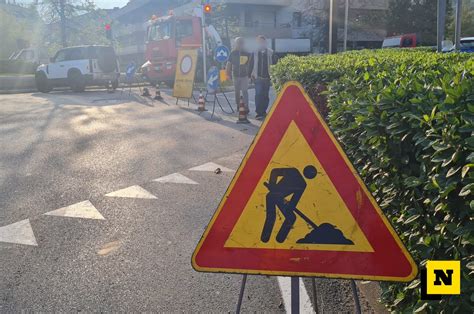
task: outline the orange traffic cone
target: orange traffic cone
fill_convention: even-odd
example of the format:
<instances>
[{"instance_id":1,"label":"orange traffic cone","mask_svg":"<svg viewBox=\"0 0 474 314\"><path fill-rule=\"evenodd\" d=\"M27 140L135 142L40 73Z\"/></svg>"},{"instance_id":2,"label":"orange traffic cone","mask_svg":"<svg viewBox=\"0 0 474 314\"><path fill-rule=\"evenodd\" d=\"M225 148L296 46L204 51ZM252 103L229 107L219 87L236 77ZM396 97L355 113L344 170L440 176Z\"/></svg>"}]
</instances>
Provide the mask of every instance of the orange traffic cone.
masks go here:
<instances>
[{"instance_id":1,"label":"orange traffic cone","mask_svg":"<svg viewBox=\"0 0 474 314\"><path fill-rule=\"evenodd\" d=\"M114 93L113 84L112 86L112 82L110 79L107 84L107 93Z\"/></svg>"},{"instance_id":2,"label":"orange traffic cone","mask_svg":"<svg viewBox=\"0 0 474 314\"><path fill-rule=\"evenodd\" d=\"M240 124L246 124L251 122L247 119L247 114L248 112L246 108L245 104L243 100L243 96L240 97L239 111L239 115L237 123Z\"/></svg>"},{"instance_id":3,"label":"orange traffic cone","mask_svg":"<svg viewBox=\"0 0 474 314\"><path fill-rule=\"evenodd\" d=\"M206 111L205 104L205 100L203 94L202 95L202 90L200 90L200 92L198 102L198 111L201 112Z\"/></svg>"},{"instance_id":4,"label":"orange traffic cone","mask_svg":"<svg viewBox=\"0 0 474 314\"><path fill-rule=\"evenodd\" d=\"M146 86L143 90L143 92L142 96L146 97L150 97L151 95L148 88Z\"/></svg>"},{"instance_id":5,"label":"orange traffic cone","mask_svg":"<svg viewBox=\"0 0 474 314\"><path fill-rule=\"evenodd\" d=\"M156 85L156 90L154 100L161 100L163 99L161 95L159 84Z\"/></svg>"}]
</instances>

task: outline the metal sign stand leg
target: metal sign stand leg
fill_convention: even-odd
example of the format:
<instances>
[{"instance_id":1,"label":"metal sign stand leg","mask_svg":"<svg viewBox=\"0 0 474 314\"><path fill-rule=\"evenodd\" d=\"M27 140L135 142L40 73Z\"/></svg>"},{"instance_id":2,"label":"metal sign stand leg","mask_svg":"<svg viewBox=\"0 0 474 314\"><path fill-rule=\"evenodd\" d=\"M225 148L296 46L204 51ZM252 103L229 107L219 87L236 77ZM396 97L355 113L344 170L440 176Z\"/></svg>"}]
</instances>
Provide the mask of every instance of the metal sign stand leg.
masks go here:
<instances>
[{"instance_id":1,"label":"metal sign stand leg","mask_svg":"<svg viewBox=\"0 0 474 314\"><path fill-rule=\"evenodd\" d=\"M215 111L216 101L217 99L217 103L219 104L220 107L219 101L217 97L216 93L214 93L213 106L211 117L211 119L213 118Z\"/></svg>"},{"instance_id":2,"label":"metal sign stand leg","mask_svg":"<svg viewBox=\"0 0 474 314\"><path fill-rule=\"evenodd\" d=\"M354 280L351 280L351 286L354 299L355 303L356 310L356 314L361 314L361 308L359 298L358 296L356 284Z\"/></svg>"},{"instance_id":3,"label":"metal sign stand leg","mask_svg":"<svg viewBox=\"0 0 474 314\"><path fill-rule=\"evenodd\" d=\"M236 313L239 314L240 314L241 307L243 299L244 292L247 278L247 274L244 274L242 279L241 288L240 290L239 297L237 305Z\"/></svg>"},{"instance_id":4,"label":"metal sign stand leg","mask_svg":"<svg viewBox=\"0 0 474 314\"><path fill-rule=\"evenodd\" d=\"M300 312L300 305L299 284L299 277L291 277L291 313L294 314L299 314Z\"/></svg>"},{"instance_id":5,"label":"metal sign stand leg","mask_svg":"<svg viewBox=\"0 0 474 314\"><path fill-rule=\"evenodd\" d=\"M217 91L213 94L215 95L215 100L217 100L217 103L221 109L221 111L227 114L231 114L235 112L234 111L232 107L231 107L229 102L229 106L231 110L231 112L227 112L223 107L219 100L218 96ZM227 101L228 103L228 100Z\"/></svg>"},{"instance_id":6,"label":"metal sign stand leg","mask_svg":"<svg viewBox=\"0 0 474 314\"><path fill-rule=\"evenodd\" d=\"M222 88L220 88L220 91L225 98L227 103L230 108L233 114L235 112L232 107L230 102Z\"/></svg>"},{"instance_id":7,"label":"metal sign stand leg","mask_svg":"<svg viewBox=\"0 0 474 314\"><path fill-rule=\"evenodd\" d=\"M312 282L313 298L314 304L314 309L316 314L320 313L319 312L318 305L317 294L315 278L311 278Z\"/></svg>"}]
</instances>

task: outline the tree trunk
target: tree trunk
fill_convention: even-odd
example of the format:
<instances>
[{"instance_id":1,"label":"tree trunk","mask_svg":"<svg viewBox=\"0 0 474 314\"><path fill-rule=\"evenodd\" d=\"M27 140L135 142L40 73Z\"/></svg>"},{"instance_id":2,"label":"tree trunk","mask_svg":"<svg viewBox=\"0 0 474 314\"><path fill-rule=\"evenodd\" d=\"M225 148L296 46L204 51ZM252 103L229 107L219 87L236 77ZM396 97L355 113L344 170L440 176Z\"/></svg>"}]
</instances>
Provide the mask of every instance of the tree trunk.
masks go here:
<instances>
[{"instance_id":1,"label":"tree trunk","mask_svg":"<svg viewBox=\"0 0 474 314\"><path fill-rule=\"evenodd\" d=\"M63 47L67 47L67 31L66 27L67 27L66 23L65 8L65 0L60 0L59 3L60 26L61 30L61 42Z\"/></svg>"}]
</instances>

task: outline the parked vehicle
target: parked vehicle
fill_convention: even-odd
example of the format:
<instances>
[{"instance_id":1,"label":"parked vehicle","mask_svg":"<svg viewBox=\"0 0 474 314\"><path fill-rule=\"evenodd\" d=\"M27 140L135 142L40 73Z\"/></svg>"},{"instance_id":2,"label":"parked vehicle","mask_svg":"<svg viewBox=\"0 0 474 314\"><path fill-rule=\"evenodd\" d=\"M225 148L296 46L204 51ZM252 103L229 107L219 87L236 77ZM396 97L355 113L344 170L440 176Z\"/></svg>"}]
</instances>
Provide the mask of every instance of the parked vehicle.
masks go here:
<instances>
[{"instance_id":1,"label":"parked vehicle","mask_svg":"<svg viewBox=\"0 0 474 314\"><path fill-rule=\"evenodd\" d=\"M70 47L59 50L51 60L49 64L42 64L37 69L35 77L37 89L41 92L50 92L54 87L69 86L74 92L83 92L86 86L111 84L114 89L118 87L118 81L120 73L117 58L113 47L94 45L89 46L82 46Z\"/></svg>"},{"instance_id":2,"label":"parked vehicle","mask_svg":"<svg viewBox=\"0 0 474 314\"><path fill-rule=\"evenodd\" d=\"M466 37L460 39L460 52L464 52L473 53L474 51L474 37ZM451 40L444 40L442 43L442 52L447 52L445 53L457 51L456 50L455 45Z\"/></svg>"},{"instance_id":3,"label":"parked vehicle","mask_svg":"<svg viewBox=\"0 0 474 314\"><path fill-rule=\"evenodd\" d=\"M466 38L461 38L460 43L460 51L463 52L467 52L474 53L474 37L464 37Z\"/></svg>"},{"instance_id":4,"label":"parked vehicle","mask_svg":"<svg viewBox=\"0 0 474 314\"><path fill-rule=\"evenodd\" d=\"M9 58L9 60L16 60L34 63L34 64L39 65L48 62L48 55L47 51L43 48L25 48L20 50L13 53Z\"/></svg>"},{"instance_id":5,"label":"parked vehicle","mask_svg":"<svg viewBox=\"0 0 474 314\"><path fill-rule=\"evenodd\" d=\"M144 74L149 82L153 84L164 81L171 85L174 81L176 66L177 52L180 47L193 48L201 48L202 44L202 40L201 21L199 17L191 16L176 16L170 15L161 17L154 17L148 22L147 31L147 37L145 45L145 60L149 61L151 65L145 68Z\"/></svg>"},{"instance_id":6,"label":"parked vehicle","mask_svg":"<svg viewBox=\"0 0 474 314\"><path fill-rule=\"evenodd\" d=\"M382 44L382 48L413 48L417 46L417 35L413 33L411 34L406 34L395 36L385 38Z\"/></svg>"}]
</instances>

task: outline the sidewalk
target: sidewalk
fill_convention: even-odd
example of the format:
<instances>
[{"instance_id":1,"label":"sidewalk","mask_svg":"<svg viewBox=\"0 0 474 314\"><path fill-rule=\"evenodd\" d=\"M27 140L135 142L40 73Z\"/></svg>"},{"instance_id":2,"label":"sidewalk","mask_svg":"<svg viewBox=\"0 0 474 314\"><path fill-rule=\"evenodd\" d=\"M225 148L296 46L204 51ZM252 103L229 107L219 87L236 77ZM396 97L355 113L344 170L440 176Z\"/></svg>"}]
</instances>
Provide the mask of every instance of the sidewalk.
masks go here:
<instances>
[{"instance_id":1,"label":"sidewalk","mask_svg":"<svg viewBox=\"0 0 474 314\"><path fill-rule=\"evenodd\" d=\"M34 75L0 75L0 94L24 93L30 92L34 92L36 91Z\"/></svg>"}]
</instances>

